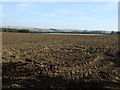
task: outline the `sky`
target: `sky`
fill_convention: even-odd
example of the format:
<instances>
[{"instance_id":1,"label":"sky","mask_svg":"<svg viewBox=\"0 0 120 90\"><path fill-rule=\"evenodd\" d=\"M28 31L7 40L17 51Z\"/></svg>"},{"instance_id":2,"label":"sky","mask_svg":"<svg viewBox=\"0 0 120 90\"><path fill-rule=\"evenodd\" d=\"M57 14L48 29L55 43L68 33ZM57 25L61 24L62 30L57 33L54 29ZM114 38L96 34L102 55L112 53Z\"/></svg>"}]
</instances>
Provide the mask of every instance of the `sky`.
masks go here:
<instances>
[{"instance_id":1,"label":"sky","mask_svg":"<svg viewBox=\"0 0 120 90\"><path fill-rule=\"evenodd\" d=\"M15 26L30 27L47 28L66 29L75 29L99 30L118 30L118 3L116 2L3 2L2 5L2 24L0 24L2 26ZM1 4L0 6L1 8Z\"/></svg>"}]
</instances>

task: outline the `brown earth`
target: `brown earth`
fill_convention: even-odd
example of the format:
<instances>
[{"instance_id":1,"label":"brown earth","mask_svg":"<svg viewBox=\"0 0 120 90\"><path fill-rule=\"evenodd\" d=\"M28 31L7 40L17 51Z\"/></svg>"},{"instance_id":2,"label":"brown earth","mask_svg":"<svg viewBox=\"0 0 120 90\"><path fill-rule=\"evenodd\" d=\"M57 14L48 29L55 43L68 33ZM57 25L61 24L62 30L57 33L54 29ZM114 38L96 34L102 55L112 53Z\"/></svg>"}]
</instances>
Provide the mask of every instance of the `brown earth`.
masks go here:
<instances>
[{"instance_id":1,"label":"brown earth","mask_svg":"<svg viewBox=\"0 0 120 90\"><path fill-rule=\"evenodd\" d=\"M6 88L38 88L46 90L47 89L63 90L67 89L72 90L87 88L92 88L113 89L120 89L120 62L119 58L120 52L118 46L118 35L76 35L44 34L12 33L2 33L3 46L2 47L2 60L3 62L2 67L2 71L3 89Z\"/></svg>"}]
</instances>

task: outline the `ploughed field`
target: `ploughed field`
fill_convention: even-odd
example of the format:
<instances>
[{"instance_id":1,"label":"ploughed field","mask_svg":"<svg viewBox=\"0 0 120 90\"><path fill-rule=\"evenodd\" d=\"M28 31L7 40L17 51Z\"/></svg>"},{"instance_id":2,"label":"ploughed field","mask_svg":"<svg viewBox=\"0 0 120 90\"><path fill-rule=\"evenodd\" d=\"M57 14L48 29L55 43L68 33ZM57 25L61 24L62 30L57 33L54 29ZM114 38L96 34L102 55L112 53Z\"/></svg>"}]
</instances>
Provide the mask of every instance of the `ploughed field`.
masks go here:
<instances>
[{"instance_id":1,"label":"ploughed field","mask_svg":"<svg viewBox=\"0 0 120 90\"><path fill-rule=\"evenodd\" d=\"M53 89L68 89L73 90L85 88L97 88L116 89L120 89L120 62L119 58L120 52L118 46L118 35L79 35L49 34L40 34L20 33L2 33L3 46L2 47L2 61L3 63L2 68L2 72L3 88L32 88Z\"/></svg>"}]
</instances>

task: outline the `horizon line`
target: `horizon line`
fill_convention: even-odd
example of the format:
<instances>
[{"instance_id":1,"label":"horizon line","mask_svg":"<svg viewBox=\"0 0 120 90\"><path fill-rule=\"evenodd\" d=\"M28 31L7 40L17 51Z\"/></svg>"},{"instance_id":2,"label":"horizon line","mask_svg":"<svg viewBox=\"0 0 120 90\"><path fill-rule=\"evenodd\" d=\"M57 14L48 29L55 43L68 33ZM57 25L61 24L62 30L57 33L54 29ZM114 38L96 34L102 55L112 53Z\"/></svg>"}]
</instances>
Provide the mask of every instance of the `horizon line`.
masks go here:
<instances>
[{"instance_id":1,"label":"horizon line","mask_svg":"<svg viewBox=\"0 0 120 90\"><path fill-rule=\"evenodd\" d=\"M29 28L33 28L36 29L34 28L43 29L48 29L52 28L53 29L66 30L86 30L90 31L90 30L103 31L120 31L120 30L114 30L102 29L81 29L69 28L55 28L51 27L47 28L43 27L34 27L22 26L11 26L7 25L9 26L0 26L0 28L8 27L9 28L16 28L14 27L19 28L27 28L25 29Z\"/></svg>"}]
</instances>

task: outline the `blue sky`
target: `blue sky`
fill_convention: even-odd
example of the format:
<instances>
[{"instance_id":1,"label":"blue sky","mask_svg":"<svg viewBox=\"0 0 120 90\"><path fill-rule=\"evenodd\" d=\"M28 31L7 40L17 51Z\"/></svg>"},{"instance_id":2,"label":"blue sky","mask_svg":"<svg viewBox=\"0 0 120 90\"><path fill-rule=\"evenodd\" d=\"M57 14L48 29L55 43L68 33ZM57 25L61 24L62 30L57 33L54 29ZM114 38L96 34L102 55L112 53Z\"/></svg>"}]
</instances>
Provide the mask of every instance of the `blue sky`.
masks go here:
<instances>
[{"instance_id":1,"label":"blue sky","mask_svg":"<svg viewBox=\"0 0 120 90\"><path fill-rule=\"evenodd\" d=\"M89 30L94 29L117 30L118 26L118 3L116 2L5 2L3 3L2 4L2 25L5 26L17 26L32 27L47 28L51 28L68 29L87 29Z\"/></svg>"}]
</instances>

